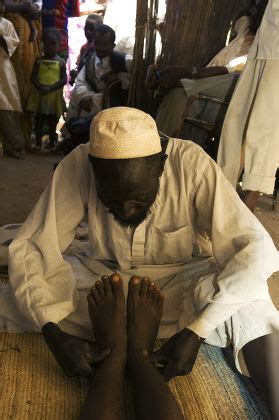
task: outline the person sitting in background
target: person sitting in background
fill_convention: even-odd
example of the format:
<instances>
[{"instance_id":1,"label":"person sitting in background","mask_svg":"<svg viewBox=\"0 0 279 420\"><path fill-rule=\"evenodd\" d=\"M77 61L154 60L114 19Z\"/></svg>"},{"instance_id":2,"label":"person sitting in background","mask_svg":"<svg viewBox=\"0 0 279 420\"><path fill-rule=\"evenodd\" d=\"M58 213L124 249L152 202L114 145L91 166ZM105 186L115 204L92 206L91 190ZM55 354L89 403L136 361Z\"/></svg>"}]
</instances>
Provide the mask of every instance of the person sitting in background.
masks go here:
<instances>
[{"instance_id":1,"label":"person sitting in background","mask_svg":"<svg viewBox=\"0 0 279 420\"><path fill-rule=\"evenodd\" d=\"M165 68L157 70L157 79L155 84L167 89L172 88L170 92L164 97L157 111L156 118L156 122L159 130L168 135L173 136L180 135L184 120L185 111L190 99L198 94L204 95L224 101L229 102L237 82L240 72L243 68L247 59L247 55L264 12L267 0L263 0L264 8L257 8L253 5L246 14L250 16L241 16L234 26L238 36L216 55L206 68L168 66ZM202 119L205 121L214 121L221 117L220 107L208 102L205 107L202 102ZM183 130L183 138L190 138L197 142L203 147L200 131L195 135L192 131L190 136L186 126ZM197 116L201 112L198 103L193 111Z\"/></svg>"},{"instance_id":2,"label":"person sitting in background","mask_svg":"<svg viewBox=\"0 0 279 420\"><path fill-rule=\"evenodd\" d=\"M57 140L56 127L59 119L65 110L65 105L63 97L63 87L67 81L66 68L64 60L57 55L60 38L60 33L54 28L46 30L43 35L44 56L36 61L33 69L32 78L33 89L28 102L28 110L35 113L35 123L36 147L40 149L42 144L42 130L44 122L48 122L49 142L49 148L53 148Z\"/></svg>"},{"instance_id":3,"label":"person sitting in background","mask_svg":"<svg viewBox=\"0 0 279 420\"><path fill-rule=\"evenodd\" d=\"M10 60L10 58L18 46L19 40L12 23L3 17L0 20L0 131L2 139L3 151L4 156L10 157L18 159L23 159L24 144L25 140L20 128L20 115L22 110L20 101L20 97L14 68Z\"/></svg>"},{"instance_id":4,"label":"person sitting in background","mask_svg":"<svg viewBox=\"0 0 279 420\"><path fill-rule=\"evenodd\" d=\"M107 25L99 25L96 30L94 40L95 51L86 62L77 77L74 91L69 106L65 124L66 128L70 133L70 138L63 126L63 130L65 138L57 147L57 151L62 151L66 154L82 142L88 142L90 125L93 116L103 109L121 105L126 105L129 85L129 74L132 63L132 56L126 55L122 53L114 51L115 31Z\"/></svg>"},{"instance_id":5,"label":"person sitting in background","mask_svg":"<svg viewBox=\"0 0 279 420\"><path fill-rule=\"evenodd\" d=\"M129 77L128 73L130 70L132 62L132 57L118 52L114 52L115 40L115 33L113 29L106 25L101 25L96 29L94 41L95 54L90 57L76 79L76 84L74 94L79 112L85 111L93 115L97 114L104 106L103 101L108 85L119 80L121 81L121 88L127 93L129 82ZM115 97L114 99L118 106L121 98ZM120 90L117 91L120 95ZM115 105L113 103L109 105Z\"/></svg>"},{"instance_id":6,"label":"person sitting in background","mask_svg":"<svg viewBox=\"0 0 279 420\"><path fill-rule=\"evenodd\" d=\"M90 54L95 52L94 44L93 44L95 32L97 26L103 23L103 19L100 15L96 14L90 14L87 18L85 23L84 32L87 42L81 47L79 56L78 56L76 64L76 68L71 70L70 74L71 78L69 84L74 85L76 77L85 64L86 60L90 57Z\"/></svg>"}]
</instances>

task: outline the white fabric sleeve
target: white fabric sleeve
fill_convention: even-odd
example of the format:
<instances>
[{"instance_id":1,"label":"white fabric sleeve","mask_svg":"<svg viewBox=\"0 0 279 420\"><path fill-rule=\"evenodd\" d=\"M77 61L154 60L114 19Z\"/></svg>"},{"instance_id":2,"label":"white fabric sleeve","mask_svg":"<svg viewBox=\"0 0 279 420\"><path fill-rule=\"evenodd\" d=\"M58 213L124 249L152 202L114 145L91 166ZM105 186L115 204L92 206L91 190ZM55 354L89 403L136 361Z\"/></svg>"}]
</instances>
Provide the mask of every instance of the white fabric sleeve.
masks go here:
<instances>
[{"instance_id":1,"label":"white fabric sleeve","mask_svg":"<svg viewBox=\"0 0 279 420\"><path fill-rule=\"evenodd\" d=\"M35 1L33 2L39 9L40 11L42 8L42 1L38 0L39 1Z\"/></svg>"},{"instance_id":2,"label":"white fabric sleeve","mask_svg":"<svg viewBox=\"0 0 279 420\"><path fill-rule=\"evenodd\" d=\"M19 39L17 34L12 23L12 22L9 21L3 18L2 17L3 21L2 24L4 29L2 34L5 41L6 42L9 54L10 58L14 53L19 43ZM0 33L2 32L1 30Z\"/></svg>"},{"instance_id":3,"label":"white fabric sleeve","mask_svg":"<svg viewBox=\"0 0 279 420\"><path fill-rule=\"evenodd\" d=\"M92 90L91 86L86 82L85 75L85 66L84 66L79 73L76 79L75 84L75 97L77 98L77 102L78 102L85 97L89 96L93 97L94 96L94 92Z\"/></svg>"},{"instance_id":4,"label":"white fabric sleeve","mask_svg":"<svg viewBox=\"0 0 279 420\"><path fill-rule=\"evenodd\" d=\"M267 280L272 273L279 270L279 256L270 236L261 224L240 199L231 185L222 173L220 168L210 159L208 164L203 174L197 189L194 200L196 211L197 225L206 230L211 231L213 255L219 268L216 278L215 294L208 299L208 304L198 319L188 327L200 336L206 338L215 328L226 320L240 308L250 302L268 296Z\"/></svg>"},{"instance_id":5,"label":"white fabric sleeve","mask_svg":"<svg viewBox=\"0 0 279 420\"><path fill-rule=\"evenodd\" d=\"M25 222L16 238L9 247L9 267L10 283L19 308L24 316L33 322L40 328L48 322L57 323L76 310L77 303L76 282L70 264L63 259L62 253L71 243L75 234L76 227L83 218L85 206L84 199L84 182L82 177L84 172L79 154L76 149L61 162L56 169L52 180L40 198L35 207Z\"/></svg>"},{"instance_id":6,"label":"white fabric sleeve","mask_svg":"<svg viewBox=\"0 0 279 420\"><path fill-rule=\"evenodd\" d=\"M238 72L244 71L243 70L247 61L247 55L244 55L233 59L227 64L225 66L227 69L229 73Z\"/></svg>"}]
</instances>

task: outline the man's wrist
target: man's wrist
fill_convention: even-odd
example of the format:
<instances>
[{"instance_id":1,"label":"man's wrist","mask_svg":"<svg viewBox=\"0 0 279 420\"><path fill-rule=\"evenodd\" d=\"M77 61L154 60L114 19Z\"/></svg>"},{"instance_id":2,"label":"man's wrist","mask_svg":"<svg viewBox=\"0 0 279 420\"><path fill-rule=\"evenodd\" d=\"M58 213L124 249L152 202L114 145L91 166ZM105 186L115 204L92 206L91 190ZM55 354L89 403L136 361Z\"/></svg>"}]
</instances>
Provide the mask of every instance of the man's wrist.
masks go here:
<instances>
[{"instance_id":1,"label":"man's wrist","mask_svg":"<svg viewBox=\"0 0 279 420\"><path fill-rule=\"evenodd\" d=\"M187 335L189 335L189 334L195 338L195 339L201 343L204 342L205 338L204 338L200 336L190 329L189 328L185 328L183 331L187 332Z\"/></svg>"},{"instance_id":2,"label":"man's wrist","mask_svg":"<svg viewBox=\"0 0 279 420\"><path fill-rule=\"evenodd\" d=\"M42 333L45 338L54 337L60 335L61 331L61 330L58 325L52 322L49 322L43 326L42 329Z\"/></svg>"}]
</instances>

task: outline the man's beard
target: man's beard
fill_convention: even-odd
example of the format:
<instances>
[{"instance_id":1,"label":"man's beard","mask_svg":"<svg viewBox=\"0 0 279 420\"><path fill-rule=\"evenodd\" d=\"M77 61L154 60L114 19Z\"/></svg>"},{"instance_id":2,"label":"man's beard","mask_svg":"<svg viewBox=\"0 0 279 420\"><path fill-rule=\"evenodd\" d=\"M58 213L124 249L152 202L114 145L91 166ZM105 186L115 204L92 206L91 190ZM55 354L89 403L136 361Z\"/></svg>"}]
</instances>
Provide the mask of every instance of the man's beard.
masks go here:
<instances>
[{"instance_id":1,"label":"man's beard","mask_svg":"<svg viewBox=\"0 0 279 420\"><path fill-rule=\"evenodd\" d=\"M134 229L144 221L148 215L149 211L149 209L147 209L147 210L143 212L138 216L137 220L133 221L125 221L119 218L112 210L108 210L108 212L112 214L114 218L120 226L124 227L125 228L129 228L127 227Z\"/></svg>"}]
</instances>

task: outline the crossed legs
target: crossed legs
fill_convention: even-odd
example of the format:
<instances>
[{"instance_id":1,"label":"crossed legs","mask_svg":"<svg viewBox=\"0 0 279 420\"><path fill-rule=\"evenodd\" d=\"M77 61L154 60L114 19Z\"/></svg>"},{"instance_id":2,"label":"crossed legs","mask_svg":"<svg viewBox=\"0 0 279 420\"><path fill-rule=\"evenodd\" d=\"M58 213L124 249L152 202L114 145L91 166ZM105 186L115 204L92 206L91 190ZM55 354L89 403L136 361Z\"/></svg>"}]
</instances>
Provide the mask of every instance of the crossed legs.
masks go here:
<instances>
[{"instance_id":1,"label":"crossed legs","mask_svg":"<svg viewBox=\"0 0 279 420\"><path fill-rule=\"evenodd\" d=\"M121 420L126 418L124 395L125 373L129 375L134 389L136 414L138 419L158 418L162 420L177 420L184 419L175 400L162 377L153 366L148 357L153 348L158 330L163 308L163 297L153 283L147 278L132 277L129 283L129 289L127 303L127 326L125 312L125 303L122 280L118 274L114 274L110 277L105 276L95 284L88 297L89 311L97 344L100 350L110 348L111 352L96 370L81 415L80 419L99 419Z\"/></svg>"}]
</instances>

